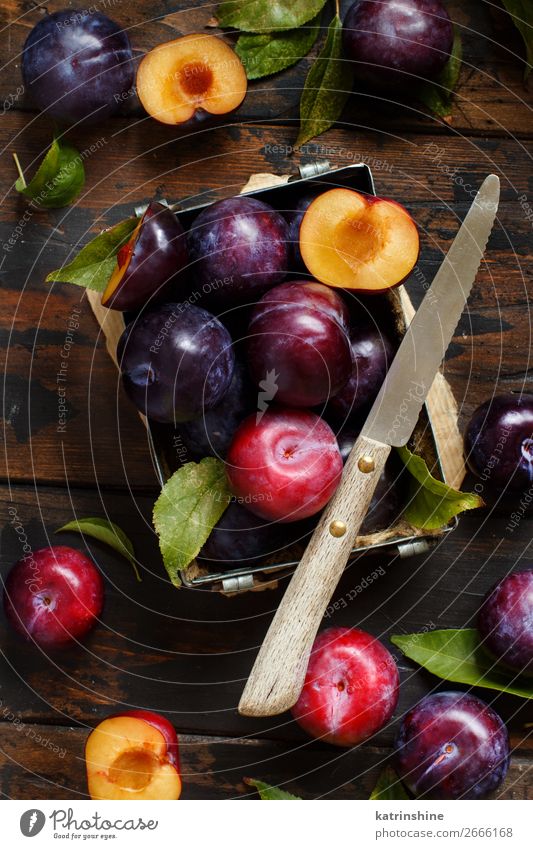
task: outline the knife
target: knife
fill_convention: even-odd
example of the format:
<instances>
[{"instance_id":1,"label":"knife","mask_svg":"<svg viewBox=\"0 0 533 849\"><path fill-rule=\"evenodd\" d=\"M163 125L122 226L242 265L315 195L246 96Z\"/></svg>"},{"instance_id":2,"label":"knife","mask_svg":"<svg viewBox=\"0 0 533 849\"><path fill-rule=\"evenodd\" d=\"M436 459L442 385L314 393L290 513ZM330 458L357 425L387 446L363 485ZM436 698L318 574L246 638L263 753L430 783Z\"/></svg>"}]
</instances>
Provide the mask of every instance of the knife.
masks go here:
<instances>
[{"instance_id":1,"label":"knife","mask_svg":"<svg viewBox=\"0 0 533 849\"><path fill-rule=\"evenodd\" d=\"M489 174L480 188L452 244L403 339L366 421L346 463L340 485L324 512L278 608L256 660L239 704L239 713L249 716L267 716L279 714L293 706L302 690L310 651L325 610L341 576L370 503L378 481L392 447L404 446L412 435L422 406L454 333L475 279L497 212L499 196L499 177Z\"/></svg>"}]
</instances>

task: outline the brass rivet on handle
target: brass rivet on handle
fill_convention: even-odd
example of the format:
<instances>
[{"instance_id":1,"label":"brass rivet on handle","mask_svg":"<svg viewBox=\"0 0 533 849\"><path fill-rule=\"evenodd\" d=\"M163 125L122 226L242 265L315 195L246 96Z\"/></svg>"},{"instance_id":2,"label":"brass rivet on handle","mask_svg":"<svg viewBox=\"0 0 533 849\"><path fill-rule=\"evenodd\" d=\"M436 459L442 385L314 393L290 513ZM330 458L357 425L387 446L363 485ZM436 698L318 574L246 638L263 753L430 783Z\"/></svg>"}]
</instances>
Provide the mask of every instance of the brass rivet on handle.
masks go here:
<instances>
[{"instance_id":1,"label":"brass rivet on handle","mask_svg":"<svg viewBox=\"0 0 533 849\"><path fill-rule=\"evenodd\" d=\"M358 465L359 470L364 473L369 473L374 471L375 467L375 463L373 457L369 455L364 455L359 458Z\"/></svg>"},{"instance_id":2,"label":"brass rivet on handle","mask_svg":"<svg viewBox=\"0 0 533 849\"><path fill-rule=\"evenodd\" d=\"M343 521L339 520L335 520L330 523L329 530L330 534L334 537L340 538L345 534L347 529L346 525Z\"/></svg>"}]
</instances>

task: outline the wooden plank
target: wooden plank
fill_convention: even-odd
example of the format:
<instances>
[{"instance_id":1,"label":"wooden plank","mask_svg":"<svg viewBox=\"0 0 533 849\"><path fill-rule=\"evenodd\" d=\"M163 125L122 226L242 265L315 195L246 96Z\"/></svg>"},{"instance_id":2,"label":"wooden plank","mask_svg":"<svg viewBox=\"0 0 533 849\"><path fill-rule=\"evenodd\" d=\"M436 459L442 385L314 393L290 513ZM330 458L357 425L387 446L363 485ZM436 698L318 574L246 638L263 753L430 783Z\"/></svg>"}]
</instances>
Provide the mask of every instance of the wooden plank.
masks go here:
<instances>
[{"instance_id":1,"label":"wooden plank","mask_svg":"<svg viewBox=\"0 0 533 849\"><path fill-rule=\"evenodd\" d=\"M296 748L269 741L255 739L241 740L180 735L180 752L183 786L182 799L229 799L258 797L241 780L246 776L259 778L308 799L367 799L390 752L367 744L347 751L315 743ZM88 798L83 751L87 729L23 724L15 725L5 721L0 723L0 794L6 798L21 799L65 799L74 800ZM505 782L495 795L501 799L533 799L531 781L531 752L521 738L512 738L513 756Z\"/></svg>"},{"instance_id":2,"label":"wooden plank","mask_svg":"<svg viewBox=\"0 0 533 849\"><path fill-rule=\"evenodd\" d=\"M527 107L528 93L523 84L523 47L510 19L503 13L475 0L451 0L447 5L452 18L462 33L464 42L464 65L461 82L453 112L453 127L458 132L503 135L533 135L533 117ZM165 5L165 11L152 1L139 4L121 5L120 9L107 11L127 30L136 54L140 55L157 44L191 31L202 31L215 12L215 4L200 5L190 0ZM375 96L358 83L342 119L355 127L374 127L389 133L401 130L447 132L446 125L429 117L422 106L414 100L404 100L391 90ZM318 44L309 57L282 73L253 83L243 104L234 116L239 121L277 119L297 121L299 99L305 77L318 49ZM9 28L5 46L5 64L0 76L0 101L19 109L32 109L30 101L21 93L20 56L24 41L30 29L44 14L42 6L22 11L18 0L3 0L3 18ZM74 5L63 0L52 0L46 5L49 12ZM143 113L133 97L124 107L135 117ZM349 6L351 0L342 0L343 13ZM324 21L332 17L329 5Z\"/></svg>"},{"instance_id":3,"label":"wooden plank","mask_svg":"<svg viewBox=\"0 0 533 849\"><path fill-rule=\"evenodd\" d=\"M305 738L287 714L273 719L253 720L237 716L236 708L244 683L286 582L278 590L227 598L207 591L175 590L168 583L150 524L152 499L102 491L97 493L42 487L36 489L17 486L11 493L0 487L0 514L3 518L1 573L4 577L12 564L21 556L21 535L25 533L34 551L51 542L84 548L81 537L69 533L54 538L53 531L75 516L107 515L119 524L134 541L144 580L137 584L129 564L97 542L86 541L106 580L106 603L101 623L81 646L59 653L46 653L21 640L7 628L4 617L0 617L0 642L4 648L0 668L2 706L28 722L90 725L121 707L142 707L165 712L182 732L264 737L305 742ZM532 535L531 519L525 518L515 530L507 528L513 508L509 503L488 518L483 513L463 517L457 530L441 541L431 555L405 560L378 553L358 560L347 568L322 625L360 626L380 637L397 658L402 678L401 697L397 717L440 682L404 659L388 642L388 635L436 628L469 626L486 591L495 581L526 558ZM482 690L478 691L518 731L528 719L528 706L523 700ZM391 745L394 723L375 738L378 745Z\"/></svg>"}]
</instances>

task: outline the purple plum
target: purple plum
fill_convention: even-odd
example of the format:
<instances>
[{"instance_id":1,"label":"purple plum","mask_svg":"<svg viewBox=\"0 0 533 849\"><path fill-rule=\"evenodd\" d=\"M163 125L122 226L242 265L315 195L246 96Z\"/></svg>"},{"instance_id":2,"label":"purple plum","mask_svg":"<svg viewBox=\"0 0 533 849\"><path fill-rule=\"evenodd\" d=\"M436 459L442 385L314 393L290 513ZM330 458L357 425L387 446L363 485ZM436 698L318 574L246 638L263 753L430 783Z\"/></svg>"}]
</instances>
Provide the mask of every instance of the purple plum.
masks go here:
<instances>
[{"instance_id":1,"label":"purple plum","mask_svg":"<svg viewBox=\"0 0 533 849\"><path fill-rule=\"evenodd\" d=\"M127 34L120 26L100 12L87 10L65 9L43 17L30 32L24 45L22 57L22 73L25 86L37 106L51 117L63 123L71 124L81 121L88 123L100 121L116 112L133 87L134 72L131 47Z\"/></svg>"},{"instance_id":2,"label":"purple plum","mask_svg":"<svg viewBox=\"0 0 533 849\"><path fill-rule=\"evenodd\" d=\"M523 674L533 675L533 570L525 570L508 575L495 585L488 593L479 612L478 619L478 629L489 652L512 669Z\"/></svg>"},{"instance_id":3,"label":"purple plum","mask_svg":"<svg viewBox=\"0 0 533 849\"><path fill-rule=\"evenodd\" d=\"M503 721L484 701L468 693L456 692L440 692L424 698L404 716L395 743L394 764L400 778L415 796L430 799L474 799L482 797L495 790L503 782L509 766L509 737Z\"/></svg>"},{"instance_id":4,"label":"purple plum","mask_svg":"<svg viewBox=\"0 0 533 849\"><path fill-rule=\"evenodd\" d=\"M465 436L465 452L468 464L473 473L491 488L500 489L525 490L533 485L533 394L516 395L509 393L497 396L487 401L477 408L466 427Z\"/></svg>"}]
</instances>

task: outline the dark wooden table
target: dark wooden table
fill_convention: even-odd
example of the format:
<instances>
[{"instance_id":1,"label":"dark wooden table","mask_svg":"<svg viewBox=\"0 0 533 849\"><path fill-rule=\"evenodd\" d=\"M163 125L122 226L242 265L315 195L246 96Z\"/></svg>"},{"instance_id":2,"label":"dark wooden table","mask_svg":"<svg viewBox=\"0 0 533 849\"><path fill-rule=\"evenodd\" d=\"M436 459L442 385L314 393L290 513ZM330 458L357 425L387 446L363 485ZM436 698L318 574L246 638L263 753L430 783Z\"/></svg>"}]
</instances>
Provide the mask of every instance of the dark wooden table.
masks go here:
<instances>
[{"instance_id":1,"label":"dark wooden table","mask_svg":"<svg viewBox=\"0 0 533 849\"><path fill-rule=\"evenodd\" d=\"M0 488L3 575L22 554L20 539L10 522L14 508L33 550L55 541L54 530L75 516L108 515L130 534L143 566L143 583L137 583L128 564L96 542L89 549L106 577L107 601L103 620L81 649L49 655L16 639L1 620L0 723L0 788L6 798L82 798L87 795L82 748L90 727L119 708L142 707L165 713L180 731L185 798L227 798L246 795L243 776L257 776L309 798L366 798L391 747L394 724L367 744L348 751L309 741L286 714L263 722L239 717L235 705L283 589L228 598L215 594L170 589L149 519L157 487L143 426L120 390L117 375L82 291L69 285L47 285L43 279L102 228L130 215L133 206L155 195L191 203L236 193L254 172L294 173L299 163L326 157L335 166L365 159L373 170L378 193L399 199L411 210L422 232L421 269L431 279L471 200L469 193L492 170L502 178L502 203L487 257L444 367L465 419L475 406L494 392L520 390L530 384L531 321L528 292L532 270L533 197L531 96L522 82L521 41L504 13L482 0L449 0L450 12L463 31L465 63L450 127L427 117L415 103L396 105L364 94L354 95L339 126L293 155L298 97L309 62L254 85L231 125L183 139L135 111L71 136L79 149L99 148L86 158L87 183L75 207L24 216L28 206L14 191L13 150L30 170L50 141L51 127L20 93L20 50L26 35L44 12L31 4L4 0L0 105L6 99L0 130L3 158L0 245L16 233L15 246L0 251L2 298L0 325L3 365L4 466ZM391 561L384 555L359 560L346 571L335 597L341 598L379 564L386 574L328 620L327 624L358 625L381 637L431 627L461 627L472 622L484 591L498 578L520 564L531 566L532 520L526 516L512 532L507 527L515 504L501 504L461 520L459 528L426 557ZM106 9L129 30L134 47L141 50L205 25L215 7L145 0ZM512 733L513 763L500 797L523 798L531 794L533 753L525 725L532 717L525 701L479 690L506 720ZM396 654L403 679L397 716L440 683ZM70 315L81 309L68 363L66 429L58 433L57 373ZM82 547L81 537L63 535L60 542ZM408 288L417 302L421 294L415 280ZM47 3L50 12L66 3Z\"/></svg>"}]
</instances>

